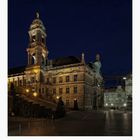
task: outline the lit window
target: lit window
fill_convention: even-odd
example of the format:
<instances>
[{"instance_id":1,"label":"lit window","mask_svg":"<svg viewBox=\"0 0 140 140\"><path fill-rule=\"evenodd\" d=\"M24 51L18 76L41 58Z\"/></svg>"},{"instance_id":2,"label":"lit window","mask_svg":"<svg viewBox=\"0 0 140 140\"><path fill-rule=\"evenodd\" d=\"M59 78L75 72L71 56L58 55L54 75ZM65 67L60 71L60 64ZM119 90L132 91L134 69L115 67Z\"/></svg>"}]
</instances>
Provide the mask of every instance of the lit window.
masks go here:
<instances>
[{"instance_id":1,"label":"lit window","mask_svg":"<svg viewBox=\"0 0 140 140\"><path fill-rule=\"evenodd\" d=\"M32 36L32 42L35 42L36 38L35 40L35 36Z\"/></svg>"},{"instance_id":2,"label":"lit window","mask_svg":"<svg viewBox=\"0 0 140 140\"><path fill-rule=\"evenodd\" d=\"M69 82L70 80L69 76L66 76L66 82Z\"/></svg>"},{"instance_id":3,"label":"lit window","mask_svg":"<svg viewBox=\"0 0 140 140\"><path fill-rule=\"evenodd\" d=\"M42 38L42 43L45 43L45 40L43 35Z\"/></svg>"},{"instance_id":4,"label":"lit window","mask_svg":"<svg viewBox=\"0 0 140 140\"><path fill-rule=\"evenodd\" d=\"M62 77L59 77L59 83L62 83L63 81Z\"/></svg>"},{"instance_id":5,"label":"lit window","mask_svg":"<svg viewBox=\"0 0 140 140\"><path fill-rule=\"evenodd\" d=\"M77 87L74 87L74 93L77 93Z\"/></svg>"},{"instance_id":6,"label":"lit window","mask_svg":"<svg viewBox=\"0 0 140 140\"><path fill-rule=\"evenodd\" d=\"M59 94L62 94L63 93L63 89L61 88L59 88Z\"/></svg>"},{"instance_id":7,"label":"lit window","mask_svg":"<svg viewBox=\"0 0 140 140\"><path fill-rule=\"evenodd\" d=\"M56 88L53 89L53 94L56 94Z\"/></svg>"},{"instance_id":8,"label":"lit window","mask_svg":"<svg viewBox=\"0 0 140 140\"><path fill-rule=\"evenodd\" d=\"M53 77L53 83L56 83L56 77Z\"/></svg>"},{"instance_id":9,"label":"lit window","mask_svg":"<svg viewBox=\"0 0 140 140\"><path fill-rule=\"evenodd\" d=\"M74 81L77 81L78 76L76 75L74 75Z\"/></svg>"},{"instance_id":10,"label":"lit window","mask_svg":"<svg viewBox=\"0 0 140 140\"><path fill-rule=\"evenodd\" d=\"M70 91L70 89L68 88L66 88L66 93L69 93Z\"/></svg>"}]
</instances>

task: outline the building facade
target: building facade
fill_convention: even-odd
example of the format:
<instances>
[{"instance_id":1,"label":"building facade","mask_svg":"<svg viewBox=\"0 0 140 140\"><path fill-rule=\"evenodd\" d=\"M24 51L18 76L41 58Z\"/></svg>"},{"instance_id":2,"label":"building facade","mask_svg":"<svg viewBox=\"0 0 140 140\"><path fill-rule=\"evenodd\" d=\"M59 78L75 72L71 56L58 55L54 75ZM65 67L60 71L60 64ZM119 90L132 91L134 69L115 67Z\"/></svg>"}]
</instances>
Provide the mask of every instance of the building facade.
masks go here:
<instances>
[{"instance_id":1,"label":"building facade","mask_svg":"<svg viewBox=\"0 0 140 140\"><path fill-rule=\"evenodd\" d=\"M125 90L127 97L127 106L128 110L132 110L132 74L128 74L125 78Z\"/></svg>"},{"instance_id":2,"label":"building facade","mask_svg":"<svg viewBox=\"0 0 140 140\"><path fill-rule=\"evenodd\" d=\"M80 58L73 56L64 57L51 60L47 58L49 53L48 48L46 44L46 39L47 35L46 30L42 22L39 17L38 12L37 15L30 26L28 33L29 33L29 43L27 49L28 62L26 66L10 69L9 68L8 75L8 85L9 93L10 95L11 85L13 85L15 89L15 92L22 94L26 92L31 95L36 93L39 99L40 98L54 102L56 102L58 98L62 97L66 107L69 108L74 108L75 105L77 105L79 109L92 109L103 106L103 89L102 85L103 79L100 73L101 64L99 55L96 56L96 61L90 65L85 62L84 54L83 52Z\"/></svg>"},{"instance_id":3,"label":"building facade","mask_svg":"<svg viewBox=\"0 0 140 140\"><path fill-rule=\"evenodd\" d=\"M104 107L107 108L122 109L123 107L123 109L127 107L127 96L125 90L120 86L116 87L118 88L107 89L104 94Z\"/></svg>"},{"instance_id":4,"label":"building facade","mask_svg":"<svg viewBox=\"0 0 140 140\"><path fill-rule=\"evenodd\" d=\"M125 89L127 96L132 96L132 74L130 74L126 76L125 79Z\"/></svg>"}]
</instances>

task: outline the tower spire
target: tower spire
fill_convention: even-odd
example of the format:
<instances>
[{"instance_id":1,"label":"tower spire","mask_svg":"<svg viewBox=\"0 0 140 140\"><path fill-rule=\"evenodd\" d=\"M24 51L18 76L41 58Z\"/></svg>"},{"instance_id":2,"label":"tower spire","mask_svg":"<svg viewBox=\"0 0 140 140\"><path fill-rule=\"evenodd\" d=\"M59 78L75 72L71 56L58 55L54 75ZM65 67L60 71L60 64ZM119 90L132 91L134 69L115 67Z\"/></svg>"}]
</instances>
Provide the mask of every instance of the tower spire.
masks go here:
<instances>
[{"instance_id":1,"label":"tower spire","mask_svg":"<svg viewBox=\"0 0 140 140\"><path fill-rule=\"evenodd\" d=\"M42 21L41 20L40 18L39 20L39 14L40 13L36 12L36 16L34 20L33 20L31 25L30 26L28 33L29 33L29 45L27 49L28 55L28 64L29 66L34 65L44 65L46 64L46 60L48 55L48 51L46 45L46 35L47 37L45 30L45 28Z\"/></svg>"}]
</instances>

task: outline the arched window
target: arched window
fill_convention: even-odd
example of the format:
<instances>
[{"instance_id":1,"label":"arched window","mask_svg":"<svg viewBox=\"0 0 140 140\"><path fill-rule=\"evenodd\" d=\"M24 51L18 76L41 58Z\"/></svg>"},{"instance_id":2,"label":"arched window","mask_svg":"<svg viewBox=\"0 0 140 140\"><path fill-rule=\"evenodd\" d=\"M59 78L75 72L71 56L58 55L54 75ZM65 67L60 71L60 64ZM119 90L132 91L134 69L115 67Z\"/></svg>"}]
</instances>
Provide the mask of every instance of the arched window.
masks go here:
<instances>
[{"instance_id":1,"label":"arched window","mask_svg":"<svg viewBox=\"0 0 140 140\"><path fill-rule=\"evenodd\" d=\"M32 42L35 42L36 40L35 35L33 35L32 38Z\"/></svg>"},{"instance_id":2,"label":"arched window","mask_svg":"<svg viewBox=\"0 0 140 140\"><path fill-rule=\"evenodd\" d=\"M36 64L37 62L35 55L34 53L32 56L32 60L31 64Z\"/></svg>"}]
</instances>

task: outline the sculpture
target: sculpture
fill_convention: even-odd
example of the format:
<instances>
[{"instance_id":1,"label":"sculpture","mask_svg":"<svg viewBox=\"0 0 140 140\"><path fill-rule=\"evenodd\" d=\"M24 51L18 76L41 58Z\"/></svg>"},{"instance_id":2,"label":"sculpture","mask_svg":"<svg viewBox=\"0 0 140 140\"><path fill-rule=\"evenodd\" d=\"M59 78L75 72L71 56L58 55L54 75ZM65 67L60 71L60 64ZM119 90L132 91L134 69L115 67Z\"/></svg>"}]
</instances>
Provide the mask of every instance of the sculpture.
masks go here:
<instances>
[{"instance_id":1,"label":"sculpture","mask_svg":"<svg viewBox=\"0 0 140 140\"><path fill-rule=\"evenodd\" d=\"M92 64L93 68L93 69L95 72L95 76L98 82L101 82L103 78L102 79L101 72L100 70L102 65L101 66L100 55L98 54L96 54L96 59L94 63Z\"/></svg>"}]
</instances>

